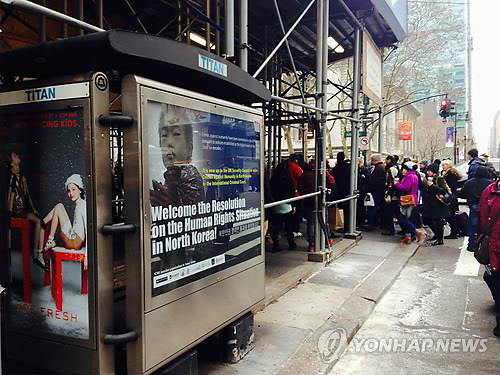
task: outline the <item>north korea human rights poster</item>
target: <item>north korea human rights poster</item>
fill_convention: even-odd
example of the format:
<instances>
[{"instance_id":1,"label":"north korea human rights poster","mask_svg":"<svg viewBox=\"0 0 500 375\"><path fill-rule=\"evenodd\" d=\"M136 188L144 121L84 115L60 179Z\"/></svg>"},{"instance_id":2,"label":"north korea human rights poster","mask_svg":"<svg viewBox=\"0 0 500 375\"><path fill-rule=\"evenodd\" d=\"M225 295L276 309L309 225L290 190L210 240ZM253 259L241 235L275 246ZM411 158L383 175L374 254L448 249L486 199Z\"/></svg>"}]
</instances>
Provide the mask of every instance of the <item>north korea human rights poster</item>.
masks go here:
<instances>
[{"instance_id":1,"label":"north korea human rights poster","mask_svg":"<svg viewBox=\"0 0 500 375\"><path fill-rule=\"evenodd\" d=\"M152 295L156 296L257 256L261 254L260 225L261 216L260 205L260 163L259 150L260 130L259 123L149 100L147 106L149 127L150 225L150 246Z\"/></svg>"}]
</instances>

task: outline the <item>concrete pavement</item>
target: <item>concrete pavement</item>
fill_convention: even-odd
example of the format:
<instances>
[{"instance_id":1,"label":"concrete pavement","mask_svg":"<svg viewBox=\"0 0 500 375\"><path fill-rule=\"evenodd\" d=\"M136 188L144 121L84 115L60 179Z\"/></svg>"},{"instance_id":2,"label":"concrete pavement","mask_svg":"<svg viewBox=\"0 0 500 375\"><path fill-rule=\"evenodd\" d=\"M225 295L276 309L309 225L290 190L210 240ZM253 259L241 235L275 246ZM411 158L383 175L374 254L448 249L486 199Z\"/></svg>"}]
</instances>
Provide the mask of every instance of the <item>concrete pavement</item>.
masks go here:
<instances>
[{"instance_id":1,"label":"concrete pavement","mask_svg":"<svg viewBox=\"0 0 500 375\"><path fill-rule=\"evenodd\" d=\"M369 232L355 247L329 265L320 269L305 281L286 293L255 316L255 335L256 347L239 363L232 365L216 363L201 363L200 374L220 374L224 375L241 374L327 374L335 363L331 356L325 355L325 339L329 340L331 333L341 330L346 339L353 336L368 318L385 291L390 287L409 259L416 251L418 245L401 246L397 237L385 237ZM343 340L336 351L340 353L347 345L347 340Z\"/></svg>"}]
</instances>

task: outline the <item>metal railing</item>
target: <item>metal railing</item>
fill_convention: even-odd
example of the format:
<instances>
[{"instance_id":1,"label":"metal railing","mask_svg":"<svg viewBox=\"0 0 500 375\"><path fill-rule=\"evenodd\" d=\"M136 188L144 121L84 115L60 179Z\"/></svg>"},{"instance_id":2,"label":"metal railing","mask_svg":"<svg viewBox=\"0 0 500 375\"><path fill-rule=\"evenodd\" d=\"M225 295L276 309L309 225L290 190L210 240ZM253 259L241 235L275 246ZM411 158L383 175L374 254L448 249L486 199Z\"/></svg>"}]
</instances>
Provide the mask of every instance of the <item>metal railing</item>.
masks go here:
<instances>
[{"instance_id":1,"label":"metal railing","mask_svg":"<svg viewBox=\"0 0 500 375\"><path fill-rule=\"evenodd\" d=\"M355 199L357 199L359 196L359 194L354 194L342 199L337 200L328 202L326 202L326 206L328 207L336 205L340 203L341 203Z\"/></svg>"},{"instance_id":2,"label":"metal railing","mask_svg":"<svg viewBox=\"0 0 500 375\"><path fill-rule=\"evenodd\" d=\"M301 200L319 195L321 193L319 192L315 192L296 197L283 200L270 203L264 205L264 208L269 208L274 207L279 205ZM359 198L359 194L355 194L345 198L333 201L327 202L326 201L326 206L328 207L332 206L348 201Z\"/></svg>"},{"instance_id":3,"label":"metal railing","mask_svg":"<svg viewBox=\"0 0 500 375\"><path fill-rule=\"evenodd\" d=\"M296 197L283 200L270 203L264 205L264 208L269 208L280 205L280 204L284 204L296 201L301 200L319 195L321 193L319 192L313 192L315 193L311 193Z\"/></svg>"}]
</instances>

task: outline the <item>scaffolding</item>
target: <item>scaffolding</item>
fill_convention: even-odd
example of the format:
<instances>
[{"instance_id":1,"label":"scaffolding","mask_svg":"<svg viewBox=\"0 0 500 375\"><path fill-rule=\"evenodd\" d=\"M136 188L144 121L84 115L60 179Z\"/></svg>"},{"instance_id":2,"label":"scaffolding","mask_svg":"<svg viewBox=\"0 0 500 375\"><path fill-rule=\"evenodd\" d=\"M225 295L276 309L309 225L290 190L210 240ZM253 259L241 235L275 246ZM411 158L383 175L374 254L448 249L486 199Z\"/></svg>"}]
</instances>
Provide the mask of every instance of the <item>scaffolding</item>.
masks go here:
<instances>
[{"instance_id":1,"label":"scaffolding","mask_svg":"<svg viewBox=\"0 0 500 375\"><path fill-rule=\"evenodd\" d=\"M272 93L271 101L254 105L262 108L265 121L265 146L267 154L266 166L270 173L283 159L282 147L283 133L289 138L289 128L299 129L302 149L293 151L308 156L308 137L309 132L314 132L316 169L316 229L325 229L326 207L339 202L326 202L326 156L327 122L336 119L349 120L352 129L351 150L350 190L348 198L350 213L345 236L356 237L356 218L358 135L362 121L360 114L362 36L365 31L373 38L380 49L399 41L381 15L375 11L370 2L355 2L340 0L300 0L288 1L280 7L277 0L264 0L252 1L249 6L248 0L209 0L109 1L95 0L86 2L82 0L69 9L67 0L59 1L42 0L40 4L24 0L0 0L2 12L0 21L2 48L15 48L9 40L22 39L8 28L9 21L21 23L20 11L31 15L31 22L23 21L25 27L38 34L39 42L49 40L48 36L63 38L114 28L127 29L166 37L197 46L225 58L261 81ZM328 77L329 65L347 57L352 57L352 81L345 86L330 81ZM327 103L341 93L350 96L352 105L348 111L330 110ZM316 252L323 251L329 244L321 230L316 230ZM112 150L118 150L121 137L118 131L114 131ZM113 157L114 168L119 170L123 156L118 154ZM0 71L0 78L4 83L30 77L4 77ZM379 125L379 148L382 140L382 127ZM119 202L120 196L118 191L114 198ZM333 87L336 91L329 95L329 89ZM334 46L330 45L331 40L338 41ZM314 81L315 87L305 87ZM384 114L379 110L379 122ZM117 208L117 221L121 213Z\"/></svg>"}]
</instances>

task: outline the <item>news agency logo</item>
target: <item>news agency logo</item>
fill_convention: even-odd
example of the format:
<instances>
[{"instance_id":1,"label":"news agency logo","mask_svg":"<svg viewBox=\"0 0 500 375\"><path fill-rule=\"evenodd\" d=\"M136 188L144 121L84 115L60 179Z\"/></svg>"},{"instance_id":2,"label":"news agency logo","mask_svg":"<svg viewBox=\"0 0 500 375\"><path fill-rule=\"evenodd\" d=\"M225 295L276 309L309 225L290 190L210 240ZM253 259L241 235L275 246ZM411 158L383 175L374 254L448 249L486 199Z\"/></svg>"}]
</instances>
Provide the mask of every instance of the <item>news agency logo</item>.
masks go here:
<instances>
[{"instance_id":1,"label":"news agency logo","mask_svg":"<svg viewBox=\"0 0 500 375\"><path fill-rule=\"evenodd\" d=\"M345 329L341 328L330 330L325 331L319 338L318 343L319 354L322 361L326 363L330 363L335 361L340 358L340 356L347 345L347 334Z\"/></svg>"},{"instance_id":2,"label":"news agency logo","mask_svg":"<svg viewBox=\"0 0 500 375\"><path fill-rule=\"evenodd\" d=\"M488 349L488 339L471 337L463 338L364 338L354 337L348 345L346 330L342 328L325 331L318 339L318 347L321 360L326 363L330 363L339 359L344 350L349 353L442 353L446 354L457 353L485 353Z\"/></svg>"}]
</instances>

